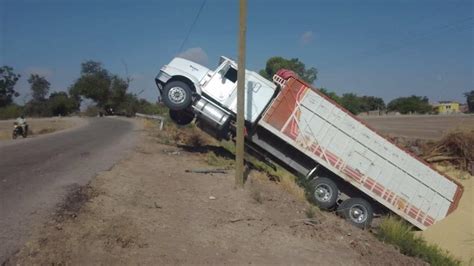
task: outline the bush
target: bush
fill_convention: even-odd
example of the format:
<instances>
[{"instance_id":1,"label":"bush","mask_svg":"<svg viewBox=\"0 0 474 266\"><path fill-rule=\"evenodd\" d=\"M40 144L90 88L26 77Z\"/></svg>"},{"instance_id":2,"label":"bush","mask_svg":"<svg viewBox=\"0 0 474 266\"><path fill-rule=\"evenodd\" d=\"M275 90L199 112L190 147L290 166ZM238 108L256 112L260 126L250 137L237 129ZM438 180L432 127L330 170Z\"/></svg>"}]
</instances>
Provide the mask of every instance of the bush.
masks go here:
<instances>
[{"instance_id":1,"label":"bush","mask_svg":"<svg viewBox=\"0 0 474 266\"><path fill-rule=\"evenodd\" d=\"M3 107L0 108L0 119L13 119L18 117L23 114L23 107L13 104Z\"/></svg>"},{"instance_id":2,"label":"bush","mask_svg":"<svg viewBox=\"0 0 474 266\"><path fill-rule=\"evenodd\" d=\"M100 112L104 113L97 107L95 106L89 106L83 113L82 111L82 115L90 117L94 117L99 115Z\"/></svg>"},{"instance_id":3,"label":"bush","mask_svg":"<svg viewBox=\"0 0 474 266\"><path fill-rule=\"evenodd\" d=\"M138 108L137 112L145 114L156 115L167 115L168 113L168 108L162 104L158 103L159 104L148 102L142 99L141 101L140 99L140 104Z\"/></svg>"},{"instance_id":4,"label":"bush","mask_svg":"<svg viewBox=\"0 0 474 266\"><path fill-rule=\"evenodd\" d=\"M376 235L380 240L388 243L394 245L399 248L401 253L410 256L419 258L433 265L460 265L460 261L451 256L449 253L440 249L437 245L429 244L420 236L416 236L412 230L412 227L398 217L388 216L383 219L380 225L380 227Z\"/></svg>"},{"instance_id":5,"label":"bush","mask_svg":"<svg viewBox=\"0 0 474 266\"><path fill-rule=\"evenodd\" d=\"M52 113L49 107L49 105L47 101L40 101L30 100L24 107L25 114L31 117L45 117L52 116Z\"/></svg>"}]
</instances>

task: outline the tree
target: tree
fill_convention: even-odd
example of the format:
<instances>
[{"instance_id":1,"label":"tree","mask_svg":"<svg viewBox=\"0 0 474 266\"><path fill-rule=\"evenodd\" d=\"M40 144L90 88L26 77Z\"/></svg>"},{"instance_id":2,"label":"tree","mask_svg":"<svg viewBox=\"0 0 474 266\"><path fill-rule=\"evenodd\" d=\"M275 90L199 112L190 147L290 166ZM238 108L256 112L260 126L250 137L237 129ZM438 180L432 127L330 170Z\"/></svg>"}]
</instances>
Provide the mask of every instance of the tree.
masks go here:
<instances>
[{"instance_id":1,"label":"tree","mask_svg":"<svg viewBox=\"0 0 474 266\"><path fill-rule=\"evenodd\" d=\"M412 113L420 113L422 114L430 112L432 108L427 97L423 97L413 95L409 97L403 97L397 98L393 100L386 106L389 111L397 111L403 114Z\"/></svg>"},{"instance_id":2,"label":"tree","mask_svg":"<svg viewBox=\"0 0 474 266\"><path fill-rule=\"evenodd\" d=\"M362 96L360 100L362 105L361 107L362 111L367 112L377 110L384 110L385 108L385 103L383 99L381 98L376 97L372 96Z\"/></svg>"},{"instance_id":3,"label":"tree","mask_svg":"<svg viewBox=\"0 0 474 266\"><path fill-rule=\"evenodd\" d=\"M36 74L31 74L28 80L32 93L32 97L34 101L39 102L45 101L47 95L48 95L50 87L50 83L47 81L45 77L40 76Z\"/></svg>"},{"instance_id":4,"label":"tree","mask_svg":"<svg viewBox=\"0 0 474 266\"><path fill-rule=\"evenodd\" d=\"M121 78L116 75L112 76L111 81L110 93L108 98L107 107L110 108L116 109L126 100L126 96L128 87L128 82Z\"/></svg>"},{"instance_id":5,"label":"tree","mask_svg":"<svg viewBox=\"0 0 474 266\"><path fill-rule=\"evenodd\" d=\"M378 97L370 96L357 96L356 94L352 93L343 94L342 97L338 96L336 93L329 91L325 88L322 88L318 90L345 108L352 113L357 115L362 112L366 112L378 110L385 110L385 103L383 99Z\"/></svg>"},{"instance_id":6,"label":"tree","mask_svg":"<svg viewBox=\"0 0 474 266\"><path fill-rule=\"evenodd\" d=\"M304 63L298 60L298 58L286 59L282 57L272 57L267 60L265 69L260 70L259 74L263 76L263 77L267 79L272 80L273 76L278 70L283 68L294 71L297 74L305 81L311 84L317 79L318 72L316 68L312 67L307 70Z\"/></svg>"},{"instance_id":7,"label":"tree","mask_svg":"<svg viewBox=\"0 0 474 266\"><path fill-rule=\"evenodd\" d=\"M81 96L93 100L99 108L117 110L127 98L127 92L129 85L130 79L125 80L117 75L114 75L104 68L100 62L93 61L89 60L81 64L81 77L75 81L73 85L69 89L70 96L76 101L80 103Z\"/></svg>"},{"instance_id":8,"label":"tree","mask_svg":"<svg viewBox=\"0 0 474 266\"><path fill-rule=\"evenodd\" d=\"M340 101L342 106L352 113L354 114L358 114L363 111L362 102L360 97L353 93L346 93L344 94L343 94Z\"/></svg>"},{"instance_id":9,"label":"tree","mask_svg":"<svg viewBox=\"0 0 474 266\"><path fill-rule=\"evenodd\" d=\"M474 113L474 90L473 90L469 92L467 92L464 94L466 98L467 103L469 112L472 113Z\"/></svg>"},{"instance_id":10,"label":"tree","mask_svg":"<svg viewBox=\"0 0 474 266\"><path fill-rule=\"evenodd\" d=\"M339 104L341 104L341 99L335 92L327 90L326 88L320 88L319 91L325 95L327 96L334 101Z\"/></svg>"},{"instance_id":11,"label":"tree","mask_svg":"<svg viewBox=\"0 0 474 266\"><path fill-rule=\"evenodd\" d=\"M111 76L107 70L103 68L101 63L99 62L89 60L81 64L81 77L74 82L70 89L71 94L75 97L82 96L90 99L96 102L98 107L105 107L109 96L109 92L112 80L111 81Z\"/></svg>"},{"instance_id":12,"label":"tree","mask_svg":"<svg viewBox=\"0 0 474 266\"><path fill-rule=\"evenodd\" d=\"M12 103L13 101L13 97L18 97L19 93L14 90L15 83L19 80L20 76L21 75L13 73L13 68L8 66L4 66L0 67L0 107L3 107L8 105Z\"/></svg>"},{"instance_id":13,"label":"tree","mask_svg":"<svg viewBox=\"0 0 474 266\"><path fill-rule=\"evenodd\" d=\"M79 107L74 98L67 96L69 95L65 92L52 92L48 100L48 104L51 114L57 116L59 115L64 116L74 112L78 110L78 106Z\"/></svg>"}]
</instances>

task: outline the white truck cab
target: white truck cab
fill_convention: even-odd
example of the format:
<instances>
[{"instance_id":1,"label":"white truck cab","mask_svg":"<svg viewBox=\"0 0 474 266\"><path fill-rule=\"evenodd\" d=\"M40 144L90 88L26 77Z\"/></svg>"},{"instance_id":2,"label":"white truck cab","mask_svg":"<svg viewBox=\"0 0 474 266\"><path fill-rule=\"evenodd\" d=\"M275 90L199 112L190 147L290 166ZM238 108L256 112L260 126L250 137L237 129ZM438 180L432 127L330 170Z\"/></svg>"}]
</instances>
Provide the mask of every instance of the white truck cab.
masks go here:
<instances>
[{"instance_id":1,"label":"white truck cab","mask_svg":"<svg viewBox=\"0 0 474 266\"><path fill-rule=\"evenodd\" d=\"M170 109L170 115L173 120L180 124L185 124L189 123L196 117L221 130L229 129L230 123L236 119L237 92L237 64L230 59L222 56L219 61L218 67L214 71L192 61L178 57L173 59L169 64L162 67L155 80L161 95L161 99ZM245 89L245 119L247 123L255 123L275 94L277 86L264 78L255 72L246 70Z\"/></svg>"}]
</instances>

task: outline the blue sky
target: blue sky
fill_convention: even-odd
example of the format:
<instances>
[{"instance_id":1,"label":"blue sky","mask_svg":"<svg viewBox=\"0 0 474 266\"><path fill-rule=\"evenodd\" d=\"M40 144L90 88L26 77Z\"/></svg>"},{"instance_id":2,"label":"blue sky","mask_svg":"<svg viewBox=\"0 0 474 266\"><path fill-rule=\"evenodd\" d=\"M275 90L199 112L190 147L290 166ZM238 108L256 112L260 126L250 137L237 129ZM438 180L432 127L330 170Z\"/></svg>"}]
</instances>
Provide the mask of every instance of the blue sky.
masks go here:
<instances>
[{"instance_id":1,"label":"blue sky","mask_svg":"<svg viewBox=\"0 0 474 266\"><path fill-rule=\"evenodd\" d=\"M325 87L338 93L354 92L360 95L372 95L382 97L387 101L400 96L417 95L428 96L431 101L446 100L464 101L463 93L474 88L474 1L382 0L345 0L322 1L300 0L248 0L247 68L259 71L270 56L297 57L307 65L316 67L319 71L316 87ZM178 51L201 5L201 0L148 1L142 0L82 0L0 0L0 65L9 65L24 76L16 87L22 95L16 100L21 103L28 99L28 85L26 80L29 73L38 73L46 76L51 82L53 91L64 90L79 76L80 63L89 59L100 61L112 72L125 75L124 61L132 78L131 91L136 93L144 90L140 96L152 100L158 96L153 79L160 67L182 52L213 69L221 54L237 59L238 13L238 0L207 0L200 16L182 50Z\"/></svg>"}]
</instances>

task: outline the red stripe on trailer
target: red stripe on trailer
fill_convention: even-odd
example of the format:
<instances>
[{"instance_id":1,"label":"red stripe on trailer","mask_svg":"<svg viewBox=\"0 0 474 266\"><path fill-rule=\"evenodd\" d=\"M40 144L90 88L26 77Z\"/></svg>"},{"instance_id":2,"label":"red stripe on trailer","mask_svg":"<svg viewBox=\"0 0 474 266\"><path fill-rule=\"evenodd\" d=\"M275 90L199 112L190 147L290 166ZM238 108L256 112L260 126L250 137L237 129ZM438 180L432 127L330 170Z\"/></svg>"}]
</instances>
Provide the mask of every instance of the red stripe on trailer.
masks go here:
<instances>
[{"instance_id":1,"label":"red stripe on trailer","mask_svg":"<svg viewBox=\"0 0 474 266\"><path fill-rule=\"evenodd\" d=\"M373 186L375 185L375 181L369 177L367 177L364 182L364 188L365 186L368 190L372 190Z\"/></svg>"},{"instance_id":2,"label":"red stripe on trailer","mask_svg":"<svg viewBox=\"0 0 474 266\"><path fill-rule=\"evenodd\" d=\"M419 211L419 209L413 206L411 206L408 211L407 213L411 218L416 219L416 217Z\"/></svg>"},{"instance_id":3,"label":"red stripe on trailer","mask_svg":"<svg viewBox=\"0 0 474 266\"><path fill-rule=\"evenodd\" d=\"M429 226L433 224L434 223L434 219L430 216L427 216L425 219L424 223L423 224L428 227Z\"/></svg>"},{"instance_id":4,"label":"red stripe on trailer","mask_svg":"<svg viewBox=\"0 0 474 266\"><path fill-rule=\"evenodd\" d=\"M380 184L379 183L375 183L375 185L372 190L372 191L380 197L381 197L383 192L385 188Z\"/></svg>"}]
</instances>

